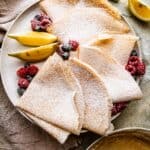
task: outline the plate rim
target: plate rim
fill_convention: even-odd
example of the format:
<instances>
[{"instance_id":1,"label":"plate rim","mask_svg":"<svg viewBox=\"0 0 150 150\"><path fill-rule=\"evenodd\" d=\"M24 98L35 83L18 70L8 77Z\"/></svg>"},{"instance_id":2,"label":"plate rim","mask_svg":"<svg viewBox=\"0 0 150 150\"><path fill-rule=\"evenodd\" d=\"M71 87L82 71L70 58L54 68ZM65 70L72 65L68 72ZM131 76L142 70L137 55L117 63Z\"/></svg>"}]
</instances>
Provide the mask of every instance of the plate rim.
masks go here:
<instances>
[{"instance_id":1,"label":"plate rim","mask_svg":"<svg viewBox=\"0 0 150 150\"><path fill-rule=\"evenodd\" d=\"M11 96L10 96L8 91L6 87L4 78L5 78L1 70L1 64L3 63L2 54L4 50L4 43L7 43L4 41L6 41L8 34L9 33L11 29L19 18L21 18L23 14L29 10L30 8L35 7L37 6L40 1L41 0L37 1L29 6L26 7L13 21L13 22L8 29L5 35L4 39L2 43L0 55L0 72L2 85L4 89L4 91L7 96L9 100L12 104L17 110L22 115L27 119L33 123L34 123L31 119L15 106L14 102L11 100ZM132 33L136 36L138 36L133 27L126 18L125 15L124 17L122 13L121 16L123 20L128 26L131 31L131 33ZM144 58L142 56L142 51L141 42L139 39L136 43L137 47L138 47L139 57L140 59ZM114 116L113 116L111 121L115 119L119 116L120 116L121 113L118 114ZM140 80L139 78L137 81L138 85L140 81ZM40 8L39 5L38 7Z\"/></svg>"}]
</instances>

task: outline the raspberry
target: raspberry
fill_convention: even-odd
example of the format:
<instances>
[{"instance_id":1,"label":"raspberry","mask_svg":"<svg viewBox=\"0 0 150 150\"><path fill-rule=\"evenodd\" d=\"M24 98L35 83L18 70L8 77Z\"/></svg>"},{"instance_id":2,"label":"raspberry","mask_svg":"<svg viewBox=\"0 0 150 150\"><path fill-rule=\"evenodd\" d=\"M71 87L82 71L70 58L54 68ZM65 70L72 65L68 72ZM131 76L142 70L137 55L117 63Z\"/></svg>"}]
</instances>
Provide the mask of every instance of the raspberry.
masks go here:
<instances>
[{"instance_id":1,"label":"raspberry","mask_svg":"<svg viewBox=\"0 0 150 150\"><path fill-rule=\"evenodd\" d=\"M116 108L118 112L120 112L126 108L127 104L127 102L119 102L121 103L117 103Z\"/></svg>"},{"instance_id":2,"label":"raspberry","mask_svg":"<svg viewBox=\"0 0 150 150\"><path fill-rule=\"evenodd\" d=\"M128 64L133 66L137 66L140 62L139 58L136 56L131 56L128 61Z\"/></svg>"},{"instance_id":3,"label":"raspberry","mask_svg":"<svg viewBox=\"0 0 150 150\"><path fill-rule=\"evenodd\" d=\"M30 65L27 69L27 74L33 77L34 76L36 75L39 69L37 69L39 68L34 65Z\"/></svg>"},{"instance_id":4,"label":"raspberry","mask_svg":"<svg viewBox=\"0 0 150 150\"><path fill-rule=\"evenodd\" d=\"M145 73L145 64L142 62L140 62L137 67L137 75L144 75Z\"/></svg>"},{"instance_id":5,"label":"raspberry","mask_svg":"<svg viewBox=\"0 0 150 150\"><path fill-rule=\"evenodd\" d=\"M79 43L77 41L73 40L69 40L69 45L71 45L72 49L72 51L76 51L79 46Z\"/></svg>"},{"instance_id":6,"label":"raspberry","mask_svg":"<svg viewBox=\"0 0 150 150\"><path fill-rule=\"evenodd\" d=\"M31 20L31 27L33 31L41 31L40 22L35 20Z\"/></svg>"},{"instance_id":7,"label":"raspberry","mask_svg":"<svg viewBox=\"0 0 150 150\"><path fill-rule=\"evenodd\" d=\"M22 78L25 78L27 74L27 69L23 67L19 68L17 71L17 75Z\"/></svg>"},{"instance_id":8,"label":"raspberry","mask_svg":"<svg viewBox=\"0 0 150 150\"><path fill-rule=\"evenodd\" d=\"M18 82L18 86L21 88L22 88L26 89L29 85L29 81L28 80L24 78L20 78Z\"/></svg>"},{"instance_id":9,"label":"raspberry","mask_svg":"<svg viewBox=\"0 0 150 150\"><path fill-rule=\"evenodd\" d=\"M112 116L116 115L118 113L116 107L116 105L114 103L112 110L111 109L112 115Z\"/></svg>"},{"instance_id":10,"label":"raspberry","mask_svg":"<svg viewBox=\"0 0 150 150\"><path fill-rule=\"evenodd\" d=\"M129 65L130 64L126 65L125 69L129 72L132 74L130 75L136 75L136 70L135 66Z\"/></svg>"},{"instance_id":11,"label":"raspberry","mask_svg":"<svg viewBox=\"0 0 150 150\"><path fill-rule=\"evenodd\" d=\"M114 103L113 105L112 112L112 116L113 116L125 109L127 106L128 102L117 102L119 103Z\"/></svg>"}]
</instances>

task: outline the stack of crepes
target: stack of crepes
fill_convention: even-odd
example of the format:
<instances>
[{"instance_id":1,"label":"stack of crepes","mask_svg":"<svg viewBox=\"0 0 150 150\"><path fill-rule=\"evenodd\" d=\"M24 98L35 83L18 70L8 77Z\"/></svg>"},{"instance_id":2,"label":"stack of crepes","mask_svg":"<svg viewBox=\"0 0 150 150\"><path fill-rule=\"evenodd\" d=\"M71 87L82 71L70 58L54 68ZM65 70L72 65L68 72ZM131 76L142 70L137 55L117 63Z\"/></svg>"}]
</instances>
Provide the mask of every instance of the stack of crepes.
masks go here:
<instances>
[{"instance_id":1,"label":"stack of crepes","mask_svg":"<svg viewBox=\"0 0 150 150\"><path fill-rule=\"evenodd\" d=\"M48 58L36 76L31 83L27 90L18 102L16 106L37 124L47 131L51 135L57 139L60 143L64 143L71 133L79 135L83 129L89 130L101 135L105 135L108 130L110 130L111 124L111 111L113 103L140 99L142 97L142 93L139 87L131 75L125 70L125 66L138 38L131 34L129 28L123 21L118 11L105 0L87 0L83 1L57 0L45 0L40 3L41 8L53 19L53 24L50 30L53 33L57 35L60 41L65 42L71 39L79 41L80 45L79 49L76 55L72 55L68 61L64 61L56 54Z\"/></svg>"}]
</instances>

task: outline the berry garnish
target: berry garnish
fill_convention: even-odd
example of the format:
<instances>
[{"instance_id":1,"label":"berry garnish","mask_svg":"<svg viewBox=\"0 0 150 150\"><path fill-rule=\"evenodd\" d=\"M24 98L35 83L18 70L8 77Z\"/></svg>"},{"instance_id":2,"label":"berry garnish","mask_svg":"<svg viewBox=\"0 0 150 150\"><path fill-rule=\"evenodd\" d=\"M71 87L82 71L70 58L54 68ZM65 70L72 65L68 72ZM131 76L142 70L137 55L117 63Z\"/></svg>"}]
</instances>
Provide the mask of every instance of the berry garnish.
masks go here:
<instances>
[{"instance_id":1,"label":"berry garnish","mask_svg":"<svg viewBox=\"0 0 150 150\"><path fill-rule=\"evenodd\" d=\"M20 78L18 82L18 86L21 88L22 88L26 89L29 85L29 81L28 80L24 78Z\"/></svg>"},{"instance_id":2,"label":"berry garnish","mask_svg":"<svg viewBox=\"0 0 150 150\"><path fill-rule=\"evenodd\" d=\"M37 15L34 17L35 18L31 20L31 26L33 31L39 31L39 32L43 31L47 31L47 29L52 23L52 21L46 14L42 13L44 14Z\"/></svg>"},{"instance_id":3,"label":"berry garnish","mask_svg":"<svg viewBox=\"0 0 150 150\"><path fill-rule=\"evenodd\" d=\"M29 61L28 63L27 61L24 65L24 68L28 68L30 65Z\"/></svg>"},{"instance_id":4,"label":"berry garnish","mask_svg":"<svg viewBox=\"0 0 150 150\"><path fill-rule=\"evenodd\" d=\"M137 69L137 75L144 75L145 73L145 64L142 62L138 64Z\"/></svg>"},{"instance_id":5,"label":"berry garnish","mask_svg":"<svg viewBox=\"0 0 150 150\"><path fill-rule=\"evenodd\" d=\"M33 77L34 76L36 75L38 71L38 67L34 65L30 65L27 69L27 74Z\"/></svg>"},{"instance_id":6,"label":"berry garnish","mask_svg":"<svg viewBox=\"0 0 150 150\"><path fill-rule=\"evenodd\" d=\"M20 77L18 81L18 86L19 86L17 90L17 91L20 96L23 95L24 91L26 90L33 78L37 73L38 71L38 67L34 65L30 65L30 62L29 64L28 62L23 65L25 66L20 68L17 70L17 74L19 78Z\"/></svg>"},{"instance_id":7,"label":"berry garnish","mask_svg":"<svg viewBox=\"0 0 150 150\"><path fill-rule=\"evenodd\" d=\"M128 59L128 63L125 68L125 69L131 73L131 75L136 76L140 76L145 74L145 64L140 60L138 56L130 56L129 61Z\"/></svg>"},{"instance_id":8,"label":"berry garnish","mask_svg":"<svg viewBox=\"0 0 150 150\"><path fill-rule=\"evenodd\" d=\"M30 82L31 82L33 78L32 76L28 75L27 74L26 79Z\"/></svg>"},{"instance_id":9,"label":"berry garnish","mask_svg":"<svg viewBox=\"0 0 150 150\"><path fill-rule=\"evenodd\" d=\"M72 51L76 51L79 46L79 43L77 41L73 40L69 40L69 44L71 47L71 48Z\"/></svg>"},{"instance_id":10,"label":"berry garnish","mask_svg":"<svg viewBox=\"0 0 150 150\"><path fill-rule=\"evenodd\" d=\"M70 53L68 52L64 52L62 55L63 60L68 60L70 55Z\"/></svg>"},{"instance_id":11,"label":"berry garnish","mask_svg":"<svg viewBox=\"0 0 150 150\"><path fill-rule=\"evenodd\" d=\"M129 102L117 102L119 103L114 103L113 105L112 112L112 116L113 116L120 112L126 108Z\"/></svg>"},{"instance_id":12,"label":"berry garnish","mask_svg":"<svg viewBox=\"0 0 150 150\"><path fill-rule=\"evenodd\" d=\"M134 50L132 51L130 56L138 56L138 54L136 50Z\"/></svg>"},{"instance_id":13,"label":"berry garnish","mask_svg":"<svg viewBox=\"0 0 150 150\"><path fill-rule=\"evenodd\" d=\"M62 60L68 60L70 56L70 52L72 51L76 51L79 45L79 43L78 42L73 40L69 40L69 42L64 44L61 44L57 50L56 51L58 54L59 55L64 59Z\"/></svg>"},{"instance_id":14,"label":"berry garnish","mask_svg":"<svg viewBox=\"0 0 150 150\"><path fill-rule=\"evenodd\" d=\"M22 67L18 69L17 72L18 77L25 78L27 74L27 69L23 67Z\"/></svg>"},{"instance_id":15,"label":"berry garnish","mask_svg":"<svg viewBox=\"0 0 150 150\"><path fill-rule=\"evenodd\" d=\"M128 61L128 64L133 66L137 66L140 62L139 57L135 56L131 56Z\"/></svg>"},{"instance_id":16,"label":"berry garnish","mask_svg":"<svg viewBox=\"0 0 150 150\"><path fill-rule=\"evenodd\" d=\"M20 86L17 90L17 93L21 96L24 94L25 90L24 88L20 88Z\"/></svg>"},{"instance_id":17,"label":"berry garnish","mask_svg":"<svg viewBox=\"0 0 150 150\"><path fill-rule=\"evenodd\" d=\"M72 48L70 45L71 44L64 44L59 47L63 50L62 51L66 52L70 52Z\"/></svg>"},{"instance_id":18,"label":"berry garnish","mask_svg":"<svg viewBox=\"0 0 150 150\"><path fill-rule=\"evenodd\" d=\"M131 73L131 75L136 75L136 67L132 65L126 65L125 69Z\"/></svg>"}]
</instances>

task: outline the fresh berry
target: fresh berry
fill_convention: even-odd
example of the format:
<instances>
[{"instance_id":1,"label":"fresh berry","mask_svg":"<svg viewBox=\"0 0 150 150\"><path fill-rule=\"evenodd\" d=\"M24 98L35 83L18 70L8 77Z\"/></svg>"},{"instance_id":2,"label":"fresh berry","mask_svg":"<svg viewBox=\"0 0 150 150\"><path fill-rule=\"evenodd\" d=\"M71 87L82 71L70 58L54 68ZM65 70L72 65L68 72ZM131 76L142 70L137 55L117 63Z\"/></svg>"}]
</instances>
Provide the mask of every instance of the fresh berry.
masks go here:
<instances>
[{"instance_id":1,"label":"fresh berry","mask_svg":"<svg viewBox=\"0 0 150 150\"><path fill-rule=\"evenodd\" d=\"M144 75L145 73L145 64L142 62L138 64L136 70L137 68L137 75Z\"/></svg>"},{"instance_id":2,"label":"fresh berry","mask_svg":"<svg viewBox=\"0 0 150 150\"><path fill-rule=\"evenodd\" d=\"M131 56L138 56L138 54L136 50L134 50L131 52Z\"/></svg>"},{"instance_id":3,"label":"fresh berry","mask_svg":"<svg viewBox=\"0 0 150 150\"><path fill-rule=\"evenodd\" d=\"M34 19L38 21L42 20L41 19L41 15L37 14L39 15L35 15Z\"/></svg>"},{"instance_id":4,"label":"fresh berry","mask_svg":"<svg viewBox=\"0 0 150 150\"><path fill-rule=\"evenodd\" d=\"M130 75L136 75L136 70L135 66L130 65L126 65L125 69L129 72L132 74Z\"/></svg>"},{"instance_id":5,"label":"fresh berry","mask_svg":"<svg viewBox=\"0 0 150 150\"><path fill-rule=\"evenodd\" d=\"M139 57L135 56L131 56L129 59L128 64L133 66L137 66L140 62Z\"/></svg>"},{"instance_id":6,"label":"fresh berry","mask_svg":"<svg viewBox=\"0 0 150 150\"><path fill-rule=\"evenodd\" d=\"M33 65L30 65L27 69L27 74L33 77L34 76L37 74L38 70L39 70L37 66Z\"/></svg>"},{"instance_id":7,"label":"fresh berry","mask_svg":"<svg viewBox=\"0 0 150 150\"><path fill-rule=\"evenodd\" d=\"M25 90L24 88L18 88L17 91L17 93L21 96L24 94Z\"/></svg>"},{"instance_id":8,"label":"fresh berry","mask_svg":"<svg viewBox=\"0 0 150 150\"><path fill-rule=\"evenodd\" d=\"M42 27L43 26L51 23L49 19L43 19L41 22Z\"/></svg>"},{"instance_id":9,"label":"fresh berry","mask_svg":"<svg viewBox=\"0 0 150 150\"><path fill-rule=\"evenodd\" d=\"M30 65L29 61L28 63L27 61L24 65L24 68L28 68Z\"/></svg>"},{"instance_id":10,"label":"fresh berry","mask_svg":"<svg viewBox=\"0 0 150 150\"><path fill-rule=\"evenodd\" d=\"M27 69L23 67L19 68L17 71L17 75L22 78L25 78L27 74Z\"/></svg>"},{"instance_id":11,"label":"fresh berry","mask_svg":"<svg viewBox=\"0 0 150 150\"><path fill-rule=\"evenodd\" d=\"M30 82L31 82L33 78L32 76L28 75L27 74L26 79Z\"/></svg>"},{"instance_id":12,"label":"fresh berry","mask_svg":"<svg viewBox=\"0 0 150 150\"><path fill-rule=\"evenodd\" d=\"M31 26L33 31L39 31L39 32L43 31L47 31L48 25L49 27L52 23L52 21L46 14L42 13L43 14L37 15L31 20Z\"/></svg>"},{"instance_id":13,"label":"fresh berry","mask_svg":"<svg viewBox=\"0 0 150 150\"><path fill-rule=\"evenodd\" d=\"M18 86L21 88L22 88L26 89L29 85L29 81L28 80L24 78L20 78L18 82Z\"/></svg>"},{"instance_id":14,"label":"fresh berry","mask_svg":"<svg viewBox=\"0 0 150 150\"><path fill-rule=\"evenodd\" d=\"M77 41L73 40L69 40L69 45L72 47L72 51L76 51L79 46L79 43Z\"/></svg>"},{"instance_id":15,"label":"fresh berry","mask_svg":"<svg viewBox=\"0 0 150 150\"><path fill-rule=\"evenodd\" d=\"M40 32L41 31L40 22L35 20L32 20L31 23L31 27L33 31L39 31Z\"/></svg>"},{"instance_id":16,"label":"fresh berry","mask_svg":"<svg viewBox=\"0 0 150 150\"><path fill-rule=\"evenodd\" d=\"M113 105L112 112L112 116L117 115L115 114L119 113L126 108L129 102L117 102L119 103L114 103Z\"/></svg>"},{"instance_id":17,"label":"fresh berry","mask_svg":"<svg viewBox=\"0 0 150 150\"><path fill-rule=\"evenodd\" d=\"M112 116L116 115L118 112L115 104L114 103L112 110L111 109L112 115Z\"/></svg>"},{"instance_id":18,"label":"fresh berry","mask_svg":"<svg viewBox=\"0 0 150 150\"><path fill-rule=\"evenodd\" d=\"M70 52L72 48L69 44L64 44L59 47L63 50L62 51L66 52Z\"/></svg>"},{"instance_id":19,"label":"fresh berry","mask_svg":"<svg viewBox=\"0 0 150 150\"><path fill-rule=\"evenodd\" d=\"M126 102L119 102L121 103L117 103L116 108L118 112L120 112L125 109L128 103Z\"/></svg>"},{"instance_id":20,"label":"fresh berry","mask_svg":"<svg viewBox=\"0 0 150 150\"><path fill-rule=\"evenodd\" d=\"M68 60L70 55L70 53L69 52L65 52L61 55L63 59L64 60Z\"/></svg>"}]
</instances>

